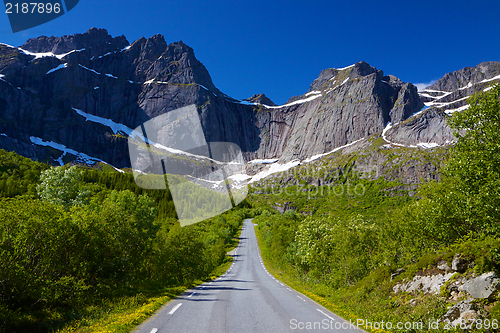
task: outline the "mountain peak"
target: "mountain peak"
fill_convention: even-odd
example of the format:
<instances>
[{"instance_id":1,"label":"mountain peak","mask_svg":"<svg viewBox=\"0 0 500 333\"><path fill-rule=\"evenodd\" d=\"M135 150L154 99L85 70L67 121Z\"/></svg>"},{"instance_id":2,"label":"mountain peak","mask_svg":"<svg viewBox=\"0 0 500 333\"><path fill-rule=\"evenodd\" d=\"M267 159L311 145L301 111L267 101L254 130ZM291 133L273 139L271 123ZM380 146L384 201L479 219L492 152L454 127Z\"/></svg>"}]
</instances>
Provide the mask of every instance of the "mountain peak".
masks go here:
<instances>
[{"instance_id":1,"label":"mountain peak","mask_svg":"<svg viewBox=\"0 0 500 333\"><path fill-rule=\"evenodd\" d=\"M127 46L129 43L124 36L113 37L109 35L107 30L93 27L86 32L81 34L66 35L61 37L53 37L42 36L30 39L19 48L35 53L42 53L51 52L54 54L63 54L75 50L90 48L94 48L103 44L109 46L110 45L117 49Z\"/></svg>"},{"instance_id":2,"label":"mountain peak","mask_svg":"<svg viewBox=\"0 0 500 333\"><path fill-rule=\"evenodd\" d=\"M256 94L251 97L244 100L247 101L254 103L270 106L275 106L277 105L264 94Z\"/></svg>"},{"instance_id":3,"label":"mountain peak","mask_svg":"<svg viewBox=\"0 0 500 333\"><path fill-rule=\"evenodd\" d=\"M462 89L469 84L475 84L485 80L487 80L500 75L500 61L491 61L489 62L484 62L479 64L474 67L468 67L446 74L432 85L425 89L429 89L450 92L454 91L458 89Z\"/></svg>"},{"instance_id":4,"label":"mountain peak","mask_svg":"<svg viewBox=\"0 0 500 333\"><path fill-rule=\"evenodd\" d=\"M381 78L383 75L383 71L377 69L371 66L367 63L363 61L360 61L352 65L342 68L329 68L322 71L316 80L314 80L310 87L308 92L316 91L321 89L326 83L334 78L340 74L346 78L348 77L352 79L359 77L366 76L375 73L380 73Z\"/></svg>"},{"instance_id":5,"label":"mountain peak","mask_svg":"<svg viewBox=\"0 0 500 333\"><path fill-rule=\"evenodd\" d=\"M379 70L378 70L367 63L363 61L359 61L352 66L351 75L349 77L354 78L362 76L366 76L375 73L381 73L383 77L383 71Z\"/></svg>"}]
</instances>

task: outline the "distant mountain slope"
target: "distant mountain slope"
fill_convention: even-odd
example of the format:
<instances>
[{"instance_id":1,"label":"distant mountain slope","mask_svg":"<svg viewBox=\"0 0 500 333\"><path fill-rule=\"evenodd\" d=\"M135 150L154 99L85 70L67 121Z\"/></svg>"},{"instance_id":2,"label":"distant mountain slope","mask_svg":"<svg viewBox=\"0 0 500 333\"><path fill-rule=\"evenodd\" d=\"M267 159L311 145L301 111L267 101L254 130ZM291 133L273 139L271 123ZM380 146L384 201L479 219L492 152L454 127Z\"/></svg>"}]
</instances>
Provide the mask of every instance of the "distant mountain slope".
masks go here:
<instances>
[{"instance_id":1,"label":"distant mountain slope","mask_svg":"<svg viewBox=\"0 0 500 333\"><path fill-rule=\"evenodd\" d=\"M432 85L418 92L428 109L402 123L396 124L386 130L385 137L388 141L395 142L408 146L413 146L424 143L429 147L448 144L452 143L455 139L451 130L447 125L447 118L454 112L460 111L468 108L467 100L469 96L477 92L488 90L491 85L500 81L500 61L494 62L484 62L472 68L467 67L452 73L448 73Z\"/></svg>"}]
</instances>

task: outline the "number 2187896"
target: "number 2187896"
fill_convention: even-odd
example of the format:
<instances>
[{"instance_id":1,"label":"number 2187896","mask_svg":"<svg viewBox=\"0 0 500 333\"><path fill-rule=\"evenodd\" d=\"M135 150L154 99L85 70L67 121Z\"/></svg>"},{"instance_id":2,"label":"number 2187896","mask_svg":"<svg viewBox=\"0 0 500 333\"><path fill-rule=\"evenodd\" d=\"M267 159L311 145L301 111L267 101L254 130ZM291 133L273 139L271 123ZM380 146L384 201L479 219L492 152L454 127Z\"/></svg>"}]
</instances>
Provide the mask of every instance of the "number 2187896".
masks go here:
<instances>
[{"instance_id":1,"label":"number 2187896","mask_svg":"<svg viewBox=\"0 0 500 333\"><path fill-rule=\"evenodd\" d=\"M61 9L60 3L53 3L55 4L47 3L6 3L6 14L16 14L23 13L21 14L36 13L41 14L48 13L46 14L55 13L60 13Z\"/></svg>"}]
</instances>

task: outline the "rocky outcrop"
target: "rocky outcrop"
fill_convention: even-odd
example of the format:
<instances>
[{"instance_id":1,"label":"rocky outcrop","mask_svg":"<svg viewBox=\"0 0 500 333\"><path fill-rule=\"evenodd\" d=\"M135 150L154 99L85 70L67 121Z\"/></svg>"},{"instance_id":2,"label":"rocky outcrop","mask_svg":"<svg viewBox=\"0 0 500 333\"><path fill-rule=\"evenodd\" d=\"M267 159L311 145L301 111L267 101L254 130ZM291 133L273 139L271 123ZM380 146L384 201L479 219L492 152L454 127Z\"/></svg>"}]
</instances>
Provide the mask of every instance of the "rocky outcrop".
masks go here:
<instances>
[{"instance_id":1,"label":"rocky outcrop","mask_svg":"<svg viewBox=\"0 0 500 333\"><path fill-rule=\"evenodd\" d=\"M425 273L419 274L409 281L404 281L397 284L393 287L394 293L403 292L421 292L435 294L439 294L442 290L440 289L446 285L446 289L454 296L453 293L461 293L469 298L480 299L488 298L500 288L500 279L495 272L489 272L476 276L463 276L453 271L447 273L442 271L437 270L426 274Z\"/></svg>"},{"instance_id":2,"label":"rocky outcrop","mask_svg":"<svg viewBox=\"0 0 500 333\"><path fill-rule=\"evenodd\" d=\"M269 158L276 157L283 161L289 161L295 159L302 159L329 151L335 148L369 136L382 131L387 123L391 121L391 110L396 110L395 115L402 119L420 110L421 103L416 90L411 84L404 85L401 81L392 79L384 75L382 71L374 68L364 62L359 62L354 65L341 70L333 69L324 70L312 84L308 92L304 95L292 98L285 106L271 108L262 106L257 114L258 121L257 125L261 130L261 146L252 158Z\"/></svg>"},{"instance_id":3,"label":"rocky outcrop","mask_svg":"<svg viewBox=\"0 0 500 333\"><path fill-rule=\"evenodd\" d=\"M264 94L256 94L251 97L244 100L246 101L258 104L260 104L268 106L276 106L276 104L272 101Z\"/></svg>"},{"instance_id":4,"label":"rocky outcrop","mask_svg":"<svg viewBox=\"0 0 500 333\"><path fill-rule=\"evenodd\" d=\"M272 206L271 207L278 211L278 212L282 214L286 212L287 210L291 210L295 211L297 207L293 205L295 203L291 202L284 202L283 204L279 204Z\"/></svg>"},{"instance_id":5,"label":"rocky outcrop","mask_svg":"<svg viewBox=\"0 0 500 333\"><path fill-rule=\"evenodd\" d=\"M306 188L306 185L323 186L331 186L335 187L342 178L349 174L353 174L361 178L375 180L381 177L388 181L397 181L402 185L390 189L388 195L396 195L406 193L414 195L417 185L423 182L440 179L439 169L446 153L446 149L435 150L431 152L420 149L411 149L400 147L391 147L375 135L373 137L359 141L330 154L325 154L325 156L294 167L284 172L273 174L266 178L252 184L253 189L258 193L263 193L264 189L269 187L280 188L292 185ZM255 166L251 173L256 173L267 165Z\"/></svg>"},{"instance_id":6,"label":"rocky outcrop","mask_svg":"<svg viewBox=\"0 0 500 333\"><path fill-rule=\"evenodd\" d=\"M474 320L479 318L480 316L477 311L477 308L474 303L471 302L471 300L465 300L459 302L454 305L441 317L440 321L448 323L453 327L460 327L460 323L461 324L470 320Z\"/></svg>"},{"instance_id":7,"label":"rocky outcrop","mask_svg":"<svg viewBox=\"0 0 500 333\"><path fill-rule=\"evenodd\" d=\"M428 108L415 116L407 117L407 121L393 122L391 128L384 134L388 141L399 145L428 147L448 145L457 140L446 122L452 113L462 111L468 108L468 97L479 92L485 91L493 84L500 81L500 62L485 62L473 67L469 67L447 74L432 85L418 92L420 97Z\"/></svg>"},{"instance_id":8,"label":"rocky outcrop","mask_svg":"<svg viewBox=\"0 0 500 333\"><path fill-rule=\"evenodd\" d=\"M411 116L417 111L421 110L425 106L422 100L418 95L416 87L410 83L405 83L399 91L397 99L392 109L390 114L391 118L391 122L395 124L403 121L407 119Z\"/></svg>"},{"instance_id":9,"label":"rocky outcrop","mask_svg":"<svg viewBox=\"0 0 500 333\"><path fill-rule=\"evenodd\" d=\"M59 145L120 167L130 166L125 133L116 131L105 124L109 121L134 128L155 116L186 105L196 104L210 141L234 141L248 151L255 151L258 147L259 134L252 107L235 103L215 88L206 69L196 58L192 49L180 41L167 45L162 35L156 35L148 39L142 38L125 48L126 40L120 37L112 39L104 30L92 29L85 34L55 38L40 37L29 41L23 46L27 52L0 44L0 67L2 75L0 82L0 131L19 144L5 143L0 148L13 149L21 154L27 153L24 145L33 146L32 136L52 145L51 151L58 151ZM35 54L39 51L65 52L72 47L85 48L59 57L45 54ZM103 121L88 121L75 110L99 117ZM48 158L37 154L37 158L54 163L54 157ZM77 157L70 152L66 157Z\"/></svg>"},{"instance_id":10,"label":"rocky outcrop","mask_svg":"<svg viewBox=\"0 0 500 333\"><path fill-rule=\"evenodd\" d=\"M396 284L393 288L395 293L402 292L421 292L434 294L438 294L440 292L440 288L456 273L437 273L439 274L425 275L421 275L415 276L411 281Z\"/></svg>"},{"instance_id":11,"label":"rocky outcrop","mask_svg":"<svg viewBox=\"0 0 500 333\"><path fill-rule=\"evenodd\" d=\"M497 291L500 284L500 280L498 276L493 272L489 272L481 275L472 279L467 280L463 285L461 289L465 291L473 297L473 298L478 299L488 298L496 291Z\"/></svg>"},{"instance_id":12,"label":"rocky outcrop","mask_svg":"<svg viewBox=\"0 0 500 333\"><path fill-rule=\"evenodd\" d=\"M477 300L491 299L500 288L500 279L495 272L488 272L478 275L466 269L471 268L475 265L460 254L456 254L450 267L446 261L441 261L433 268L418 272L411 280L406 279L397 283L392 287L395 293L407 292L416 295L420 293L432 295L439 295L451 303L449 310L438 321L456 326L468 321L480 318L484 315L483 311L490 311L490 308L481 306L481 302L474 301Z\"/></svg>"},{"instance_id":13,"label":"rocky outcrop","mask_svg":"<svg viewBox=\"0 0 500 333\"><path fill-rule=\"evenodd\" d=\"M111 37L105 29L90 28L86 33L56 37L53 36L49 37L43 36L30 39L19 48L35 53L43 53L50 52L56 54L63 54L75 50L80 50L90 48L95 49L96 53L104 54L104 53L125 47L129 44L127 40L123 35L115 38Z\"/></svg>"},{"instance_id":14,"label":"rocky outcrop","mask_svg":"<svg viewBox=\"0 0 500 333\"><path fill-rule=\"evenodd\" d=\"M466 271L469 265L469 263L467 259L463 257L462 256L461 254L457 254L452 261L452 264L451 269L455 271L462 273Z\"/></svg>"},{"instance_id":15,"label":"rocky outcrop","mask_svg":"<svg viewBox=\"0 0 500 333\"><path fill-rule=\"evenodd\" d=\"M474 67L468 67L446 74L432 85L424 89L427 90L436 90L440 91L453 92L469 85L469 84L473 85L480 82L500 75L500 61L492 61L490 62L483 62Z\"/></svg>"},{"instance_id":16,"label":"rocky outcrop","mask_svg":"<svg viewBox=\"0 0 500 333\"><path fill-rule=\"evenodd\" d=\"M402 143L406 146L415 146L425 144L432 144L436 146L441 146L453 143L456 139L451 128L447 124L449 116L444 112L436 108L433 108L425 110L416 116L410 118L405 121L395 125L386 132L386 138L391 142Z\"/></svg>"}]
</instances>

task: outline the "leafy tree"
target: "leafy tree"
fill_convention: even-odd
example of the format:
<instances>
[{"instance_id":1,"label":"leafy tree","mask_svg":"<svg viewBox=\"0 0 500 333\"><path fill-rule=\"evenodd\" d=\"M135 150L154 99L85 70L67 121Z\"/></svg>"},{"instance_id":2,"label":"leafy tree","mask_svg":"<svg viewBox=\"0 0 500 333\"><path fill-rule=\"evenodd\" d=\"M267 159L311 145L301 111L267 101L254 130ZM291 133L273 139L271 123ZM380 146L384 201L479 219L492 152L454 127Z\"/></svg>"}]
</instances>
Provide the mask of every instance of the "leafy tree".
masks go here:
<instances>
[{"instance_id":1,"label":"leafy tree","mask_svg":"<svg viewBox=\"0 0 500 333\"><path fill-rule=\"evenodd\" d=\"M40 177L41 183L36 187L39 197L43 200L51 203L63 205L67 209L73 205L82 205L89 195L88 191L82 190L80 186L82 176L80 171L74 166L69 168L57 167L59 168L51 168L42 172Z\"/></svg>"},{"instance_id":2,"label":"leafy tree","mask_svg":"<svg viewBox=\"0 0 500 333\"><path fill-rule=\"evenodd\" d=\"M0 202L0 300L20 306L28 306L63 303L70 304L80 297L87 288L82 275L81 266L81 259L78 254L85 245L82 241L82 233L62 206L50 203L46 203L30 198L18 197L13 199L4 200Z\"/></svg>"},{"instance_id":3,"label":"leafy tree","mask_svg":"<svg viewBox=\"0 0 500 333\"><path fill-rule=\"evenodd\" d=\"M466 110L454 114L450 121L450 126L455 130L454 134L459 139L452 151L452 154L444 173L454 181L453 192L460 199L461 203L455 207L468 226L475 230L482 230L495 233L499 232L500 210L500 85L497 84L487 91L472 96L469 100L470 107Z\"/></svg>"},{"instance_id":4,"label":"leafy tree","mask_svg":"<svg viewBox=\"0 0 500 333\"><path fill-rule=\"evenodd\" d=\"M375 265L375 252L378 248L378 231L374 224L364 220L360 215L351 219L345 220L329 217L325 217L317 219L307 218L301 223L295 235L295 241L291 247L295 252L297 266L308 272L308 274L333 286L351 285L359 279L365 276Z\"/></svg>"},{"instance_id":5,"label":"leafy tree","mask_svg":"<svg viewBox=\"0 0 500 333\"><path fill-rule=\"evenodd\" d=\"M478 236L485 234L498 235L500 216L500 86L496 85L487 91L472 96L469 100L470 107L466 110L454 113L449 122L458 140L450 150L449 157L445 164L441 181L422 185L419 190L420 200L403 208L393 219L393 229L393 238L399 237L400 252L393 247L391 252L400 258L406 257L406 259L418 257L430 249L436 249L467 235Z\"/></svg>"},{"instance_id":6,"label":"leafy tree","mask_svg":"<svg viewBox=\"0 0 500 333\"><path fill-rule=\"evenodd\" d=\"M51 327L54 312L73 318L83 308L104 298L121 296L123 292L156 286L176 285L205 277L224 260L227 249L243 219L248 215L247 209L233 210L211 220L181 229L175 217L175 208L169 191L145 190L135 185L133 175L74 167L52 167L0 150L0 332L18 332L48 331L38 324L39 319ZM31 324L25 321L29 316Z\"/></svg>"},{"instance_id":7,"label":"leafy tree","mask_svg":"<svg viewBox=\"0 0 500 333\"><path fill-rule=\"evenodd\" d=\"M50 168L49 166L41 163L35 162L27 158L20 156L13 152L7 152L0 149L0 197L14 197L18 195L28 194L36 196L36 185L39 181L40 171Z\"/></svg>"}]
</instances>

